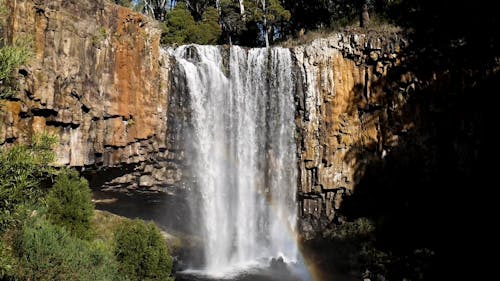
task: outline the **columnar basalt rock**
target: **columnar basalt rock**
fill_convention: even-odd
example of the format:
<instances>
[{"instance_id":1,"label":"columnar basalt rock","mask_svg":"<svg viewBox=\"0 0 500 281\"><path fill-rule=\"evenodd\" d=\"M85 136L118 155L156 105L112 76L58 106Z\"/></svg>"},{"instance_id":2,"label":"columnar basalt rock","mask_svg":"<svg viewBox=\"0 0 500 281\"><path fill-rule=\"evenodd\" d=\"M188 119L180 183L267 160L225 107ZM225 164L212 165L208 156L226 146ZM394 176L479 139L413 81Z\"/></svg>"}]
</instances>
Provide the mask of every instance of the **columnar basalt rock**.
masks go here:
<instances>
[{"instance_id":1,"label":"columnar basalt rock","mask_svg":"<svg viewBox=\"0 0 500 281\"><path fill-rule=\"evenodd\" d=\"M22 35L33 39L34 55L27 67L20 70L21 91L16 98L7 102L0 114L0 144L15 141L25 142L36 132L47 131L60 137L56 152L57 164L81 167L110 167L161 159L168 155L167 123L170 65L169 57L165 55L159 44L161 34L156 22L140 14L102 0L93 1L43 0L8 1L12 12L6 36L11 40ZM153 183L148 181L149 188Z\"/></svg>"},{"instance_id":2,"label":"columnar basalt rock","mask_svg":"<svg viewBox=\"0 0 500 281\"><path fill-rule=\"evenodd\" d=\"M316 40L309 45L296 47L294 51L296 62L298 81L297 90L298 110L296 123L299 131L299 208L302 220L300 225L304 234L308 237L324 227L335 219L343 197L352 193L357 181L356 176L362 173L363 163L371 158L381 158L384 148L385 137L382 132L387 124L383 118L386 103L385 82L380 82L387 78L387 70L399 64L400 52L406 43L398 33L388 37L339 33L328 38Z\"/></svg>"}]
</instances>

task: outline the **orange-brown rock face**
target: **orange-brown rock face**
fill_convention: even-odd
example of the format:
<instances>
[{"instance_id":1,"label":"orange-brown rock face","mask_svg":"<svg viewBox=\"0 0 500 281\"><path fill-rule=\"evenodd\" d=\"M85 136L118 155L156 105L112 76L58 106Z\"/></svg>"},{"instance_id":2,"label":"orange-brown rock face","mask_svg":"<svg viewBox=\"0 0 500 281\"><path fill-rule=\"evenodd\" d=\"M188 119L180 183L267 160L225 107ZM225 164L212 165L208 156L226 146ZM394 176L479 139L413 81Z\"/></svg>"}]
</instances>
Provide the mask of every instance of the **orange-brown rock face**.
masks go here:
<instances>
[{"instance_id":1,"label":"orange-brown rock face","mask_svg":"<svg viewBox=\"0 0 500 281\"><path fill-rule=\"evenodd\" d=\"M312 44L295 48L294 51L300 76L303 81L298 81L299 88L298 95L299 103L297 125L300 132L299 151L299 200L301 216L313 222L322 221L327 224L334 218L336 210L340 209L342 198L353 192L357 179L363 172L363 162L374 158L381 159L383 152L383 145L386 140L382 133L384 113L379 103L383 102L383 84L379 83L387 74L387 68L397 64L396 54L403 42L390 37L383 42L376 38L369 38L364 35L349 35L340 33L329 38L316 40ZM307 225L303 229L304 233L313 230L307 228L324 227Z\"/></svg>"},{"instance_id":2,"label":"orange-brown rock face","mask_svg":"<svg viewBox=\"0 0 500 281\"><path fill-rule=\"evenodd\" d=\"M21 71L21 92L17 101L9 101L1 114L0 142L27 141L36 131L48 131L58 135L60 143L57 149L57 162L62 165L81 166L97 165L112 166L127 163L138 163L166 149L166 114L168 103L169 60L162 55L159 43L160 33L153 21L122 7L110 4L106 1L30 0L9 1L13 13L8 30L8 37L31 36L34 41L34 56L26 68Z\"/></svg>"}]
</instances>

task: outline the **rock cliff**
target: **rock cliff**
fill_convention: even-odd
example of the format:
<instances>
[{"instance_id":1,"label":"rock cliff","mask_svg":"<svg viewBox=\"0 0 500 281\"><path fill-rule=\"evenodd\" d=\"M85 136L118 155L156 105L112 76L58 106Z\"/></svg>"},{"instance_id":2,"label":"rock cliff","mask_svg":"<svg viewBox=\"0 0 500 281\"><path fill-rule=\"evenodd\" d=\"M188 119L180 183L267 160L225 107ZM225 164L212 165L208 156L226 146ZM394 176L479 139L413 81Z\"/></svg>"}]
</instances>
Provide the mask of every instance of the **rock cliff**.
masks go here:
<instances>
[{"instance_id":1,"label":"rock cliff","mask_svg":"<svg viewBox=\"0 0 500 281\"><path fill-rule=\"evenodd\" d=\"M298 116L296 121L299 132L299 209L303 219L302 228L305 233L314 233L314 229L321 229L333 221L344 197L351 194L357 182L356 175L362 174L363 163L373 159L382 159L387 149L391 148L391 142L397 141L397 135L383 135L388 132L387 127L387 98L392 101L392 97L388 97L386 81L390 69L401 64L401 52L407 44L403 36L397 32L383 36L349 33L339 33L328 38L318 39L307 45L294 48L297 72L297 86ZM411 87L412 81L394 81L398 86ZM405 77L401 79L412 79L412 77Z\"/></svg>"},{"instance_id":2,"label":"rock cliff","mask_svg":"<svg viewBox=\"0 0 500 281\"><path fill-rule=\"evenodd\" d=\"M150 160L173 159L173 155L167 149L167 118L169 91L169 60L162 53L159 42L160 34L157 23L139 14L103 0L92 1L62 0L51 1L37 0L8 1L12 14L8 22L7 37L11 40L22 35L33 39L34 55L28 66L19 70L20 92L17 97L6 102L0 114L0 144L18 141L25 142L36 132L47 131L58 136L60 142L56 151L58 164L85 168L112 167L141 163L140 167L130 166L142 172L124 176L105 183L112 186L145 187L160 186L167 182L172 184L180 178L173 165L164 163L152 165L147 164ZM124 174L118 170L115 175Z\"/></svg>"}]
</instances>

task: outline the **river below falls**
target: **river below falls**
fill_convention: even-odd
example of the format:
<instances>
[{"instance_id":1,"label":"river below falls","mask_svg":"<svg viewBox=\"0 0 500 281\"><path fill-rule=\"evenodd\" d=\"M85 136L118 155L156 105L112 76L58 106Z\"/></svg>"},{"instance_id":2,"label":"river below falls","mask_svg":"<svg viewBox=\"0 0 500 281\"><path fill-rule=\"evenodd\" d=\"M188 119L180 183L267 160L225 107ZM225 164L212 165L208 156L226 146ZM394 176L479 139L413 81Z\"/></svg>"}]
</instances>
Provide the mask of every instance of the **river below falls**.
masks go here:
<instances>
[{"instance_id":1,"label":"river below falls","mask_svg":"<svg viewBox=\"0 0 500 281\"><path fill-rule=\"evenodd\" d=\"M174 195L151 193L124 193L107 191L93 190L93 198L95 201L96 209L106 211L129 218L139 218L145 220L153 221L164 231L178 237L194 237L189 221L186 221L190 212L188 203L179 196ZM201 250L193 249L189 249L189 253L182 253L177 258L177 272L175 272L175 277L177 281L213 281L217 280L238 281L306 281L311 279L301 267L294 264L287 264L276 258L258 262L254 265L247 266L243 269L233 270L228 269L227 273L216 275L208 275L202 271L188 269L190 264L198 259L202 256Z\"/></svg>"}]
</instances>

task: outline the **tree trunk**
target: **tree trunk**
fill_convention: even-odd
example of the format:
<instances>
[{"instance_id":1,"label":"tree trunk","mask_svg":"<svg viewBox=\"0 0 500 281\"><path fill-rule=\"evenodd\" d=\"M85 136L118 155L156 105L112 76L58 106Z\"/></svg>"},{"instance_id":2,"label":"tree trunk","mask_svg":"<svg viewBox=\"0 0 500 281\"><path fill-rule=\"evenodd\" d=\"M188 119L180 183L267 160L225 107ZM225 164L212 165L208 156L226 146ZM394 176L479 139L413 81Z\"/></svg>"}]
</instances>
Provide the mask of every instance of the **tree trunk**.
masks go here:
<instances>
[{"instance_id":1,"label":"tree trunk","mask_svg":"<svg viewBox=\"0 0 500 281\"><path fill-rule=\"evenodd\" d=\"M263 26L264 36L266 47L267 49L269 46L269 35L268 37L269 32L267 22L267 13L266 4L265 0L261 0L263 11Z\"/></svg>"},{"instance_id":2,"label":"tree trunk","mask_svg":"<svg viewBox=\"0 0 500 281\"><path fill-rule=\"evenodd\" d=\"M239 0L240 12L240 13L243 17L245 12L244 4L244 0Z\"/></svg>"},{"instance_id":3,"label":"tree trunk","mask_svg":"<svg viewBox=\"0 0 500 281\"><path fill-rule=\"evenodd\" d=\"M368 5L366 3L362 5L360 17L360 27L365 27L369 24L370 20L368 9Z\"/></svg>"},{"instance_id":4,"label":"tree trunk","mask_svg":"<svg viewBox=\"0 0 500 281\"><path fill-rule=\"evenodd\" d=\"M218 13L220 17L221 13L220 0L216 0L215 5L216 3L216 8L218 12Z\"/></svg>"},{"instance_id":5,"label":"tree trunk","mask_svg":"<svg viewBox=\"0 0 500 281\"><path fill-rule=\"evenodd\" d=\"M264 33L266 48L269 48L269 35L268 35L269 33L267 28L268 27L264 28ZM266 20L263 21L266 22Z\"/></svg>"}]
</instances>

